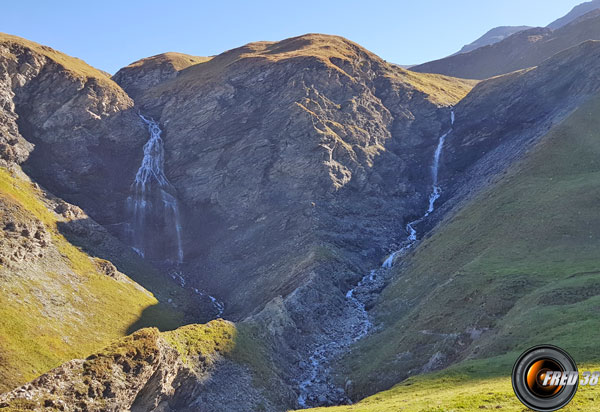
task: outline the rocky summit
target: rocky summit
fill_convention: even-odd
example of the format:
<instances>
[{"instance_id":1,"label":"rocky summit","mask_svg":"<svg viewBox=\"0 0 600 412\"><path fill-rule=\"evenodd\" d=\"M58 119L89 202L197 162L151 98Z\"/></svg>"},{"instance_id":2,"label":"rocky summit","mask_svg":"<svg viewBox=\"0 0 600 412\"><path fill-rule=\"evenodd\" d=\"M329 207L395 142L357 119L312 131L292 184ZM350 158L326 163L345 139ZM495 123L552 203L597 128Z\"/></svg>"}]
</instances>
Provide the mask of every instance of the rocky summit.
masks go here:
<instances>
[{"instance_id":1,"label":"rocky summit","mask_svg":"<svg viewBox=\"0 0 600 412\"><path fill-rule=\"evenodd\" d=\"M461 408L450 392L431 393L426 387L450 381L475 388L467 407L516 406L506 394L506 375L489 372L504 369L521 346L536 343L523 325L558 323L554 339L592 367L598 359L590 345L569 338L571 330L583 333L576 318L596 332L594 311L598 287L597 219L592 211L597 190L597 144L594 131L600 88L600 42L591 40L599 13L592 11L556 28L508 28L472 50L407 70L386 61L352 41L337 36L308 34L275 42L253 42L208 58L170 52L135 61L111 76L59 51L10 35L0 34L0 393L0 411L47 410L78 411L278 411L317 407L352 408L359 400L361 410L423 410L426 406Z\"/></svg>"}]
</instances>

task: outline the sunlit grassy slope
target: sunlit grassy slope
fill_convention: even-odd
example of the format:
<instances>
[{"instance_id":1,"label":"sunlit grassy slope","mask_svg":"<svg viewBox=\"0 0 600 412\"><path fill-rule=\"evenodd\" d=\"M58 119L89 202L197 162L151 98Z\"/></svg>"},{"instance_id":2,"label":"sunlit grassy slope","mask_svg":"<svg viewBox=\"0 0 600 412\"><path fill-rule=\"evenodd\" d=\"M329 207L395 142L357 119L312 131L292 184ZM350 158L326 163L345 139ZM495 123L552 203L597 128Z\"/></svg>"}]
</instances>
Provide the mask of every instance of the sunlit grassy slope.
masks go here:
<instances>
[{"instance_id":1,"label":"sunlit grassy slope","mask_svg":"<svg viewBox=\"0 0 600 412\"><path fill-rule=\"evenodd\" d=\"M5 261L0 268L0 392L13 388L70 359L86 356L114 339L125 335L147 309L159 304L156 298L138 285L128 280L118 281L100 272L95 260L67 241L59 232L56 223L64 219L49 209L44 200L44 194L29 181L0 167L0 213L9 214L6 220L17 222L40 221L52 237L50 245L44 249L44 256L28 256L25 260L14 262ZM165 306L150 324L178 326L180 314Z\"/></svg>"},{"instance_id":2,"label":"sunlit grassy slope","mask_svg":"<svg viewBox=\"0 0 600 412\"><path fill-rule=\"evenodd\" d=\"M418 373L434 352L454 353L459 363L446 371L412 378L388 391L381 392L353 406L337 409L359 411L416 410L478 410L482 409L523 410L512 395L509 376L518 353L535 344L549 343L564 347L580 363L592 363L597 370L600 356L600 220L600 100L596 98L581 107L563 123L549 132L529 155L496 184L477 196L458 212L444 221L434 235L422 242L403 268L398 269L396 280L385 290L376 312L383 329L361 343L355 351L344 360L344 369L340 375L353 381L353 395L359 397L390 386L404 378L407 372ZM600 388L581 390L569 410L595 410L600 399ZM471 327L484 332L478 340L439 338L457 333L467 337Z\"/></svg>"},{"instance_id":3,"label":"sunlit grassy slope","mask_svg":"<svg viewBox=\"0 0 600 412\"><path fill-rule=\"evenodd\" d=\"M524 412L530 410L519 402L513 392L510 379L504 376L496 376L494 371L510 369L518 354L514 353L500 357L476 361L469 361L445 371L410 378L390 390L381 392L352 405L338 407L309 409L316 412L397 412L438 412L494 410L508 412ZM581 386L574 398L564 411L589 411L596 410L600 401L600 387ZM580 364L580 370L600 370L600 364L588 364Z\"/></svg>"}]
</instances>

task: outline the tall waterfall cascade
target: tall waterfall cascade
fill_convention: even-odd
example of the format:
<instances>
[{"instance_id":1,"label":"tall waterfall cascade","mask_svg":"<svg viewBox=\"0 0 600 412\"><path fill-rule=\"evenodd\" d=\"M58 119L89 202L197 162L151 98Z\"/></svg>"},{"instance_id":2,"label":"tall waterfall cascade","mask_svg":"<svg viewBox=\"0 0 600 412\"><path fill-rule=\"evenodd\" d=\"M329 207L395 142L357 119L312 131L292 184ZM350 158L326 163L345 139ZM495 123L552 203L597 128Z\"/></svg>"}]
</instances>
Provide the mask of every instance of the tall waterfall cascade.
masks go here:
<instances>
[{"instance_id":1,"label":"tall waterfall cascade","mask_svg":"<svg viewBox=\"0 0 600 412\"><path fill-rule=\"evenodd\" d=\"M150 135L148 140L143 148L143 158L131 188L131 194L128 200L128 207L132 213L131 235L133 248L140 256L156 259L160 259L182 263L184 258L182 242L182 229L180 212L175 190L166 177L164 170L164 145L161 136L162 131L158 123L150 117L146 117L140 114L140 118L146 125Z\"/></svg>"},{"instance_id":2,"label":"tall waterfall cascade","mask_svg":"<svg viewBox=\"0 0 600 412\"><path fill-rule=\"evenodd\" d=\"M214 317L219 318L223 315L225 308L224 303L202 290L188 286L180 267L184 260L181 217L175 189L167 179L164 169L164 145L161 137L162 131L158 123L151 118L139 114L141 119L147 127L150 136L143 148L143 158L131 188L131 194L127 201L132 217L132 223L130 229L132 248L140 255L149 259L177 265L177 268L171 270L170 277L183 288L190 288L200 299L208 299L214 310Z\"/></svg>"}]
</instances>

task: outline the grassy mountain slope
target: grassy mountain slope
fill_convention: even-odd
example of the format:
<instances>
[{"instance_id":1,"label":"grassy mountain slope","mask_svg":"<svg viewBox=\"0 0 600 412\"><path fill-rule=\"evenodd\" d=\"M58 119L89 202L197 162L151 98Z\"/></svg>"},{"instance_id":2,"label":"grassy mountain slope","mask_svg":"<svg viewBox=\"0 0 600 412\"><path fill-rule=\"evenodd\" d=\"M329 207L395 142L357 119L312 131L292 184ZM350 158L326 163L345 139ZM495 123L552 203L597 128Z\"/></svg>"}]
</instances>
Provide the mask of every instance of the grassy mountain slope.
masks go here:
<instances>
[{"instance_id":1,"label":"grassy mountain slope","mask_svg":"<svg viewBox=\"0 0 600 412\"><path fill-rule=\"evenodd\" d=\"M67 360L88 355L114 339L126 335L143 314L159 303L153 295L118 271L106 260L91 257L69 242L59 230L59 226L73 219L57 212L66 207L64 202L49 197L15 168L10 171L2 167L0 174L0 285L0 393L25 382ZM170 307L163 307L160 311L153 310L153 319L146 322L166 328L172 328L179 324L181 315Z\"/></svg>"},{"instance_id":2,"label":"grassy mountain slope","mask_svg":"<svg viewBox=\"0 0 600 412\"><path fill-rule=\"evenodd\" d=\"M532 345L547 343L559 345L569 351L579 363L598 363L600 356L595 343L599 339L600 321L595 314L600 306L600 216L596 211L600 193L600 97L582 106L564 122L550 131L527 157L495 185L485 190L454 215L446 219L432 236L422 242L397 270L396 278L385 291L375 310L382 330L360 343L353 353L344 359L342 376L352 381L352 393L358 398L390 386L409 375L435 370L462 360L458 369L467 374L446 388L444 394L458 406L463 398L461 390L476 380L484 391L493 376L507 389L511 365L517 354ZM426 390L425 384L413 387L404 384L390 392L371 398L369 408L351 410L385 410L376 406L377 399L410 397L414 390ZM411 381L444 384L452 372ZM427 396L416 403L416 411L427 406ZM474 393L475 398L482 402L485 393ZM471 363L470 359L489 359ZM480 381L483 373L488 380Z\"/></svg>"},{"instance_id":3,"label":"grassy mountain slope","mask_svg":"<svg viewBox=\"0 0 600 412\"><path fill-rule=\"evenodd\" d=\"M505 412L520 412L529 411L518 400L514 394L510 380L504 373L511 370L514 362L520 353L515 352L499 357L476 361L468 361L444 371L412 377L390 389L367 398L353 405L325 408L309 409L315 412L432 412L498 410ZM584 386L579 388L577 394L568 406L561 410L568 412L595 410L600 399L600 393L596 387ZM580 370L600 370L600 364L596 363L579 364ZM495 372L500 370L504 372L503 377Z\"/></svg>"}]
</instances>

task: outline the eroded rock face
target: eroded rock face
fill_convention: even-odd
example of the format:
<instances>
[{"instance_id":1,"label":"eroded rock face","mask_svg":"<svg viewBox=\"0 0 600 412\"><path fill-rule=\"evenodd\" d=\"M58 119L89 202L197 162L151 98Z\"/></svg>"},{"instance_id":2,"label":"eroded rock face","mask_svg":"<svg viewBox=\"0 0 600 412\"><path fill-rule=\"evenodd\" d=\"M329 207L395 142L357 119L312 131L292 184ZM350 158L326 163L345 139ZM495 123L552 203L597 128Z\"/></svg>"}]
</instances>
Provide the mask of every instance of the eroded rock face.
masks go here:
<instances>
[{"instance_id":1,"label":"eroded rock face","mask_svg":"<svg viewBox=\"0 0 600 412\"><path fill-rule=\"evenodd\" d=\"M450 110L439 108L455 103L470 87L467 83L441 78L411 78L412 74L391 66L362 48L341 38L310 35L275 43L257 43L227 52L208 61L185 69L175 79L148 90L136 99L138 105L160 122L165 143L166 170L177 191L186 225L183 237L187 268L192 279L227 300L229 316L242 317L258 309L274 297L288 294L327 267L337 253L342 261L351 250L356 260L348 259L348 265L382 260L395 237L402 229L403 219L427 199L422 189L428 179L427 169L439 132L448 122ZM439 82L449 91L433 97L428 88ZM348 277L347 272L337 282L350 284L358 275ZM327 270L331 279L339 277Z\"/></svg>"},{"instance_id":2,"label":"eroded rock face","mask_svg":"<svg viewBox=\"0 0 600 412\"><path fill-rule=\"evenodd\" d=\"M424 225L430 227L436 225L445 213L451 217L445 224L464 213L459 209L483 189L500 180L508 169L512 169L547 134L586 102L597 97L600 87L598 80L600 73L600 41L588 41L554 56L536 68L520 71L481 82L455 107L456 119L454 130L447 137L440 170L440 184L442 188L441 207ZM349 352L338 364L339 370L343 370L337 377L339 381L349 378L354 381L346 391L354 399L359 399L388 388L412 375L442 369L470 357L477 357L482 334L496 343L501 329L499 321L527 291L535 287L517 275L498 292L487 294L480 292L467 294L460 283L460 273L444 282L430 283L441 294L436 296L420 293L408 287L411 275L419 271L415 256L434 256L438 253L451 263L455 257L443 247L436 251L426 239L420 249L409 255L394 269L396 276L374 305L371 313L376 323L375 331L370 338ZM465 311L474 308L478 318L486 322L456 321L461 317L446 315L455 308ZM440 304L439 296L451 290L455 291L465 302ZM482 247L468 233L464 233L464 243L466 249ZM381 349L381 344L393 339L398 341L393 350ZM415 282L425 289L431 285L417 276ZM442 319L443 327L429 328L436 318ZM399 289L407 291L401 299L391 296ZM370 372L365 372L356 365L372 364ZM382 365L394 365L387 373L381 373ZM432 307L438 308L435 317L427 309ZM501 299L501 304L493 304L495 298ZM437 270L427 269L433 277ZM560 139L569 139L568 134L561 135ZM445 324L448 319L452 322L451 328Z\"/></svg>"},{"instance_id":3,"label":"eroded rock face","mask_svg":"<svg viewBox=\"0 0 600 412\"><path fill-rule=\"evenodd\" d=\"M129 411L138 412L207 411L212 412L246 410L284 410L281 399L271 400L274 395L257 389L253 381L256 377L247 366L233 360L231 355L236 346L234 325L227 321L216 320L204 325L188 325L171 332L160 332L154 328L142 329L83 360L73 360L10 392L0 395L0 411L18 407L31 410L54 408L61 411ZM257 355L247 352L245 356Z\"/></svg>"},{"instance_id":4,"label":"eroded rock face","mask_svg":"<svg viewBox=\"0 0 600 412\"><path fill-rule=\"evenodd\" d=\"M121 178L121 173L135 170L135 163L141 156L141 147L145 140L145 130L133 109L133 102L122 89L102 73L80 61L49 48L8 35L1 35L0 47L0 157L6 162L21 163L30 174L54 193L80 206L106 224L118 223L122 199L128 191L130 183Z\"/></svg>"},{"instance_id":5,"label":"eroded rock face","mask_svg":"<svg viewBox=\"0 0 600 412\"><path fill-rule=\"evenodd\" d=\"M339 334L355 325L354 312L348 310L345 294L370 268L378 266L405 236L404 225L427 207L430 182L430 162L441 132L449 127L450 110L470 89L473 82L408 72L389 64L354 43L338 37L309 35L276 43L254 43L172 73L145 63L114 76L127 88L138 87L134 105L118 86L98 76L72 76L53 60L35 65L35 71L18 87L10 84L17 130L36 146L23 166L54 193L78 205L108 229L126 239L126 204L148 135L136 112L153 117L161 127L165 154L165 173L180 204L183 233L184 261L180 268L189 288L202 289L225 301L226 316L236 319L250 318L274 353L272 361L284 371L277 391L285 394L285 407L296 407L296 396L285 391L295 387L304 367L300 363L325 334ZM94 237L92 227L77 221L63 230L74 237ZM218 385L209 385L205 400L220 398ZM101 260L96 266L110 277L115 272ZM248 382L223 372L222 382ZM77 212L60 206L56 213L68 214ZM24 59L39 53L19 50ZM326 395L326 402L338 401ZM7 61L21 61L9 56Z\"/></svg>"},{"instance_id":6,"label":"eroded rock face","mask_svg":"<svg viewBox=\"0 0 600 412\"><path fill-rule=\"evenodd\" d=\"M287 381L297 386L305 371L312 350L326 339L333 339L357 327L356 310L347 304L346 293L370 269L378 266L406 237L404 225L426 211L431 183L430 164L441 133L450 127L450 109L471 86L468 82L439 77L416 75L392 66L349 41L334 37L310 35L275 43L250 44L184 70L173 79L151 88L136 98L136 104L161 124L165 146L165 170L178 195L184 222L185 272L190 283L202 286L226 302L226 315L238 319L251 316L273 349L276 364L281 366ZM339 402L345 394L334 387L334 394L322 393L322 404ZM324 376L322 386L328 390L331 383Z\"/></svg>"},{"instance_id":7,"label":"eroded rock face","mask_svg":"<svg viewBox=\"0 0 600 412\"><path fill-rule=\"evenodd\" d=\"M50 234L42 222L31 216L17 204L4 196L0 196L0 263L3 267L10 268L14 265L18 265L27 259L32 260L38 260L44 257L45 253L51 242Z\"/></svg>"}]
</instances>

